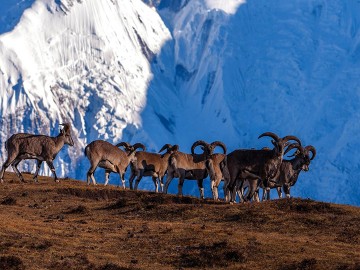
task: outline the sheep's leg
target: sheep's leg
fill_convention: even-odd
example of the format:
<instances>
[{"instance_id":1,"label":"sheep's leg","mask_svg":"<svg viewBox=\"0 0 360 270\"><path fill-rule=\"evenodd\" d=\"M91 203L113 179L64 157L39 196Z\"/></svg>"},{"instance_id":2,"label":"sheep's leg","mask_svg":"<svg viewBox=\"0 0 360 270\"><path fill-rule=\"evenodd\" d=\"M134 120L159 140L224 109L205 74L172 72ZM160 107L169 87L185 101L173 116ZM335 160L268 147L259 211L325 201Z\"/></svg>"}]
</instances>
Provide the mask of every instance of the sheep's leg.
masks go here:
<instances>
[{"instance_id":1,"label":"sheep's leg","mask_svg":"<svg viewBox=\"0 0 360 270\"><path fill-rule=\"evenodd\" d=\"M22 175L18 169L17 166L21 161L22 160L18 158L14 160L11 165L14 171L20 180L21 182L25 182L25 181Z\"/></svg>"},{"instance_id":2,"label":"sheep's leg","mask_svg":"<svg viewBox=\"0 0 360 270\"><path fill-rule=\"evenodd\" d=\"M238 197L239 195L239 201L240 203L245 201L244 195L244 191L247 186L244 187L245 181L243 180L238 179L237 181L236 179L236 184L235 191L234 189L235 194L231 195L235 198L237 193Z\"/></svg>"},{"instance_id":3,"label":"sheep's leg","mask_svg":"<svg viewBox=\"0 0 360 270\"><path fill-rule=\"evenodd\" d=\"M265 201L266 195L266 190L264 187L263 190L262 201Z\"/></svg>"},{"instance_id":4,"label":"sheep's leg","mask_svg":"<svg viewBox=\"0 0 360 270\"><path fill-rule=\"evenodd\" d=\"M37 160L37 165L35 174L33 178L34 180L34 182L38 182L38 177L37 179L39 172L39 171L41 167L43 161L39 160Z\"/></svg>"},{"instance_id":5,"label":"sheep's leg","mask_svg":"<svg viewBox=\"0 0 360 270\"><path fill-rule=\"evenodd\" d=\"M94 171L95 171L98 165L99 161L90 161L91 163L90 167L87 173L87 185L90 185L90 180L92 180L93 184L96 185L97 185L94 175Z\"/></svg>"},{"instance_id":6,"label":"sheep's leg","mask_svg":"<svg viewBox=\"0 0 360 270\"><path fill-rule=\"evenodd\" d=\"M125 180L125 172L119 172L120 177L122 184L123 189L126 189Z\"/></svg>"},{"instance_id":7,"label":"sheep's leg","mask_svg":"<svg viewBox=\"0 0 360 270\"><path fill-rule=\"evenodd\" d=\"M164 176L162 176L157 179L159 179L161 192L165 191L164 190L164 181L163 183Z\"/></svg>"},{"instance_id":8,"label":"sheep's leg","mask_svg":"<svg viewBox=\"0 0 360 270\"><path fill-rule=\"evenodd\" d=\"M104 186L107 186L109 181L109 176L111 172L112 171L106 170L105 171L105 181Z\"/></svg>"},{"instance_id":9,"label":"sheep's leg","mask_svg":"<svg viewBox=\"0 0 360 270\"><path fill-rule=\"evenodd\" d=\"M132 172L129 179L129 185L131 190L133 190L133 181L135 178L136 174L133 172Z\"/></svg>"},{"instance_id":10,"label":"sheep's leg","mask_svg":"<svg viewBox=\"0 0 360 270\"><path fill-rule=\"evenodd\" d=\"M269 187L267 187L266 190L267 196L267 200L270 200L270 191L271 191Z\"/></svg>"},{"instance_id":11,"label":"sheep's leg","mask_svg":"<svg viewBox=\"0 0 360 270\"><path fill-rule=\"evenodd\" d=\"M152 179L154 183L155 187L155 192L158 193L158 186L159 188L157 177L153 176Z\"/></svg>"},{"instance_id":12,"label":"sheep's leg","mask_svg":"<svg viewBox=\"0 0 360 270\"><path fill-rule=\"evenodd\" d=\"M253 198L255 202L260 202L259 193L259 189L257 189L254 194Z\"/></svg>"},{"instance_id":13,"label":"sheep's leg","mask_svg":"<svg viewBox=\"0 0 360 270\"><path fill-rule=\"evenodd\" d=\"M282 187L284 188L284 192L286 196L286 198L290 198L290 190L291 186L287 184L286 184Z\"/></svg>"},{"instance_id":14,"label":"sheep's leg","mask_svg":"<svg viewBox=\"0 0 360 270\"><path fill-rule=\"evenodd\" d=\"M0 182L3 183L3 179L4 173L6 169L8 166L5 166L5 163L2 167L1 171L0 172Z\"/></svg>"},{"instance_id":15,"label":"sheep's leg","mask_svg":"<svg viewBox=\"0 0 360 270\"><path fill-rule=\"evenodd\" d=\"M217 179L211 180L211 188L213 196L213 198L215 201L219 200L218 191L218 187L221 181L221 177L220 179ZM236 189L234 189L234 192L236 192Z\"/></svg>"},{"instance_id":16,"label":"sheep's leg","mask_svg":"<svg viewBox=\"0 0 360 270\"><path fill-rule=\"evenodd\" d=\"M16 158L16 153L10 154L9 152L7 160L4 163L0 172L0 182L3 183L3 177L6 169L13 163Z\"/></svg>"},{"instance_id":17,"label":"sheep's leg","mask_svg":"<svg viewBox=\"0 0 360 270\"><path fill-rule=\"evenodd\" d=\"M230 185L230 183L228 183L226 188L227 190L227 197L229 198L225 200L231 203L235 203L236 201L236 182L235 180L231 182L234 184ZM235 185L234 183L235 181Z\"/></svg>"},{"instance_id":18,"label":"sheep's leg","mask_svg":"<svg viewBox=\"0 0 360 270\"><path fill-rule=\"evenodd\" d=\"M240 183L240 181L236 181L235 189L234 190L235 194L231 195L234 197L236 197L237 194L239 198L239 202L242 202L243 200L243 195L242 197L243 192L243 188L239 186L243 184Z\"/></svg>"},{"instance_id":19,"label":"sheep's leg","mask_svg":"<svg viewBox=\"0 0 360 270\"><path fill-rule=\"evenodd\" d=\"M281 187L277 187L277 191L279 199L283 198L282 197L282 192Z\"/></svg>"},{"instance_id":20,"label":"sheep's leg","mask_svg":"<svg viewBox=\"0 0 360 270\"><path fill-rule=\"evenodd\" d=\"M50 161L46 161L47 165L51 168L50 169L54 175L54 180L55 182L59 182L58 178L56 174L55 167L54 169L53 161L49 160Z\"/></svg>"},{"instance_id":21,"label":"sheep's leg","mask_svg":"<svg viewBox=\"0 0 360 270\"><path fill-rule=\"evenodd\" d=\"M225 200L226 202L230 202L231 198L234 195L232 194L231 196L230 191L228 187L229 182L228 181L224 181L223 189Z\"/></svg>"},{"instance_id":22,"label":"sheep's leg","mask_svg":"<svg viewBox=\"0 0 360 270\"><path fill-rule=\"evenodd\" d=\"M135 186L134 189L137 190L139 184L143 176L144 170L139 170L139 173L135 182Z\"/></svg>"},{"instance_id":23,"label":"sheep's leg","mask_svg":"<svg viewBox=\"0 0 360 270\"><path fill-rule=\"evenodd\" d=\"M211 179L210 180L210 185L214 201L215 200L217 200L217 195L215 189L216 189L215 184L215 180Z\"/></svg>"},{"instance_id":24,"label":"sheep's leg","mask_svg":"<svg viewBox=\"0 0 360 270\"><path fill-rule=\"evenodd\" d=\"M182 196L183 195L182 190L183 185L185 178L185 172L184 174L180 173L179 181L178 186L178 196Z\"/></svg>"},{"instance_id":25,"label":"sheep's leg","mask_svg":"<svg viewBox=\"0 0 360 270\"><path fill-rule=\"evenodd\" d=\"M256 179L251 179L253 180L248 180L249 184L249 191L246 197L246 201L250 201L253 197L255 192L256 192L257 189L259 184L260 184L260 180Z\"/></svg>"},{"instance_id":26,"label":"sheep's leg","mask_svg":"<svg viewBox=\"0 0 360 270\"><path fill-rule=\"evenodd\" d=\"M168 188L171 182L174 177L174 172L172 171L170 172L168 172L164 188L164 193L167 194Z\"/></svg>"},{"instance_id":27,"label":"sheep's leg","mask_svg":"<svg viewBox=\"0 0 360 270\"><path fill-rule=\"evenodd\" d=\"M197 179L197 182L200 194L200 198L203 199L204 199L204 192L203 183L203 179Z\"/></svg>"},{"instance_id":28,"label":"sheep's leg","mask_svg":"<svg viewBox=\"0 0 360 270\"><path fill-rule=\"evenodd\" d=\"M268 187L264 188L263 189L263 194L262 199L263 201L268 200L270 200L270 188Z\"/></svg>"}]
</instances>

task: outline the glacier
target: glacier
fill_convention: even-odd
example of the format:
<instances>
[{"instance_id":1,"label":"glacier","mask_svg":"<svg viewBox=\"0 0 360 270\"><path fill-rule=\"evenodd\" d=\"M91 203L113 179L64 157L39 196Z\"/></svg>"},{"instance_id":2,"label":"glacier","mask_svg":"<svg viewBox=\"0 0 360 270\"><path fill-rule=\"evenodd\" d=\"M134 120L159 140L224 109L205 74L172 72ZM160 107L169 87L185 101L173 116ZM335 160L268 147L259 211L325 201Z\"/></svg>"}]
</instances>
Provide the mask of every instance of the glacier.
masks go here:
<instances>
[{"instance_id":1,"label":"glacier","mask_svg":"<svg viewBox=\"0 0 360 270\"><path fill-rule=\"evenodd\" d=\"M145 143L150 151L157 151L164 143L179 144L181 150L188 152L192 143L200 138L209 141L222 140L230 151L239 148L259 148L270 145L270 141L256 138L263 132L272 131L280 136L295 135L301 139L304 145L314 145L318 154L310 166L310 171L300 174L299 181L292 190L293 196L346 204L360 205L358 179L360 167L356 159L360 146L356 136L360 130L359 90L360 54L360 3L354 0L344 1L305 0L297 1L231 0L227 1L197 0L102 0L10 0L0 12L0 149L5 154L4 143L11 134L18 132L29 132L56 135L61 121L72 122L76 147L63 149L54 163L60 175L84 180L89 165L83 154L84 145L97 138L116 143L122 140ZM195 181L185 181L184 194L198 195ZM153 190L152 180L144 178L138 187ZM23 163L23 169L31 171L36 168L33 161ZM174 179L168 191L175 193L178 182ZM104 179L103 172L99 169L96 175L98 180ZM206 195L210 196L209 181L205 182ZM115 184L120 183L114 174L110 180ZM45 165L42 174L50 174Z\"/></svg>"}]
</instances>

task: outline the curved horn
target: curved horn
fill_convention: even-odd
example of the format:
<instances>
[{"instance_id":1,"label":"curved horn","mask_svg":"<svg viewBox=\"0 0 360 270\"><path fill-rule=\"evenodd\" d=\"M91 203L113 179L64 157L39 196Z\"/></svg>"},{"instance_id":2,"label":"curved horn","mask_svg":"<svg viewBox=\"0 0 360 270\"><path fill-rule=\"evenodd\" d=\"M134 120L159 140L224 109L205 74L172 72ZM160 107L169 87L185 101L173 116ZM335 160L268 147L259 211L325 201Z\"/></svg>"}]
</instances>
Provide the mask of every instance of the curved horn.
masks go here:
<instances>
[{"instance_id":1,"label":"curved horn","mask_svg":"<svg viewBox=\"0 0 360 270\"><path fill-rule=\"evenodd\" d=\"M129 148L131 145L129 143L125 142L121 142L115 145L118 147L120 147Z\"/></svg>"},{"instance_id":2,"label":"curved horn","mask_svg":"<svg viewBox=\"0 0 360 270\"><path fill-rule=\"evenodd\" d=\"M258 139L262 137L267 136L272 138L276 141L279 141L280 138L274 133L270 132L266 132L262 134L258 137Z\"/></svg>"},{"instance_id":3,"label":"curved horn","mask_svg":"<svg viewBox=\"0 0 360 270\"><path fill-rule=\"evenodd\" d=\"M199 141L194 142L191 148L191 153L194 155L195 154L194 151L196 147L200 145L208 148L209 144L202 140L197 140Z\"/></svg>"},{"instance_id":4,"label":"curved horn","mask_svg":"<svg viewBox=\"0 0 360 270\"><path fill-rule=\"evenodd\" d=\"M313 156L309 159L312 160L314 159L316 155L316 151L315 147L314 147L310 145L309 145L305 147L305 152L308 156L310 150L310 153L311 151L313 155L311 155Z\"/></svg>"},{"instance_id":5,"label":"curved horn","mask_svg":"<svg viewBox=\"0 0 360 270\"><path fill-rule=\"evenodd\" d=\"M137 148L142 148L143 151L146 151L146 148L144 144L140 143L135 143L133 146L134 150L139 149Z\"/></svg>"},{"instance_id":6,"label":"curved horn","mask_svg":"<svg viewBox=\"0 0 360 270\"><path fill-rule=\"evenodd\" d=\"M302 154L303 152L303 148L301 147L302 146L296 143L292 143L294 144L289 145L285 151L284 154L285 155L291 150L295 148L297 148ZM293 154L292 156L294 156Z\"/></svg>"},{"instance_id":7,"label":"curved horn","mask_svg":"<svg viewBox=\"0 0 360 270\"><path fill-rule=\"evenodd\" d=\"M157 152L160 153L166 149L169 150L169 148L172 148L172 145L170 144L166 144Z\"/></svg>"},{"instance_id":8,"label":"curved horn","mask_svg":"<svg viewBox=\"0 0 360 270\"><path fill-rule=\"evenodd\" d=\"M296 136L290 135L283 137L282 139L287 142L287 141L292 140L297 141L300 146L301 144L300 138L299 140Z\"/></svg>"},{"instance_id":9,"label":"curved horn","mask_svg":"<svg viewBox=\"0 0 360 270\"><path fill-rule=\"evenodd\" d=\"M218 146L221 147L223 149L223 153L226 154L227 150L226 146L225 145L225 144L220 141L215 141L211 143L211 147L212 145L213 149L216 149L214 148Z\"/></svg>"}]
</instances>

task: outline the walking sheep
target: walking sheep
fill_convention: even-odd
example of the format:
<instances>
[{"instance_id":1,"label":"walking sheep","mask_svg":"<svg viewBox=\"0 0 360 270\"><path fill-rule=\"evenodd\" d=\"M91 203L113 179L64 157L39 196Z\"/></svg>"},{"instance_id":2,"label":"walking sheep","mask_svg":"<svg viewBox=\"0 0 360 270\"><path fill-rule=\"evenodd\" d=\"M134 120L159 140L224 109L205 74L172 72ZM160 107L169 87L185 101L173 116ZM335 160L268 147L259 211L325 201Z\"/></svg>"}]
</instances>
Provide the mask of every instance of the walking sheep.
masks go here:
<instances>
[{"instance_id":1,"label":"walking sheep","mask_svg":"<svg viewBox=\"0 0 360 270\"><path fill-rule=\"evenodd\" d=\"M8 156L0 172L0 181L2 184L5 170L11 165L21 182L25 182L23 177L17 168L17 166L22 160L29 159L37 159L37 168L34 176L34 180L37 181L37 177L42 163L44 160L50 168L54 175L54 181L59 182L54 168L53 161L65 143L73 147L74 143L71 134L70 123L65 123L60 131L59 135L55 137L52 137L44 135L37 135L25 133L20 133L12 135L5 143L5 147L8 153Z\"/></svg>"}]
</instances>

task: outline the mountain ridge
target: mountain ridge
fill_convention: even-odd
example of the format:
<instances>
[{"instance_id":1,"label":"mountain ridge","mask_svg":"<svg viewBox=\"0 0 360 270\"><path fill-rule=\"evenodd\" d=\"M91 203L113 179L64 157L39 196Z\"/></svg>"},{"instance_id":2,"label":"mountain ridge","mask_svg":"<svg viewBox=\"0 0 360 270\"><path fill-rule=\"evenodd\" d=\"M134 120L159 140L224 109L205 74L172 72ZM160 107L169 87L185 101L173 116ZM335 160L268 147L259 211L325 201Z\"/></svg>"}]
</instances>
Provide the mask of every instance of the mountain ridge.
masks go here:
<instances>
[{"instance_id":1,"label":"mountain ridge","mask_svg":"<svg viewBox=\"0 0 360 270\"><path fill-rule=\"evenodd\" d=\"M145 143L150 151L158 151L164 143L179 144L182 151L187 152L194 141L200 139L208 141L221 140L228 146L229 151L239 148L260 148L270 145L268 141L255 139L263 132L272 131L280 136L297 135L305 145L315 145L318 154L310 166L310 171L301 174L293 195L328 201L359 205L357 177L360 171L356 159L360 145L355 135L360 131L359 118L358 70L359 52L359 4L355 1L326 3L320 0L278 4L262 1L228 1L229 5L222 9L211 1L145 1L149 6L140 1L107 1L101 4L91 1L74 1L28 0L20 3L29 8L21 19L7 20L12 16L0 13L0 20L8 22L0 37L0 75L1 114L0 151L5 154L4 142L13 132L29 132L56 135L60 121L70 121L73 125L75 148L68 148L61 152L55 162L60 175L84 179L88 164L82 150L87 143L98 138L115 143L121 140ZM35 170L35 163L29 162L22 165L24 170ZM196 195L196 187L190 183L186 190ZM59 9L62 4L67 8L67 14ZM169 191L177 192L174 185ZM50 174L46 166L43 173Z\"/></svg>"}]
</instances>

